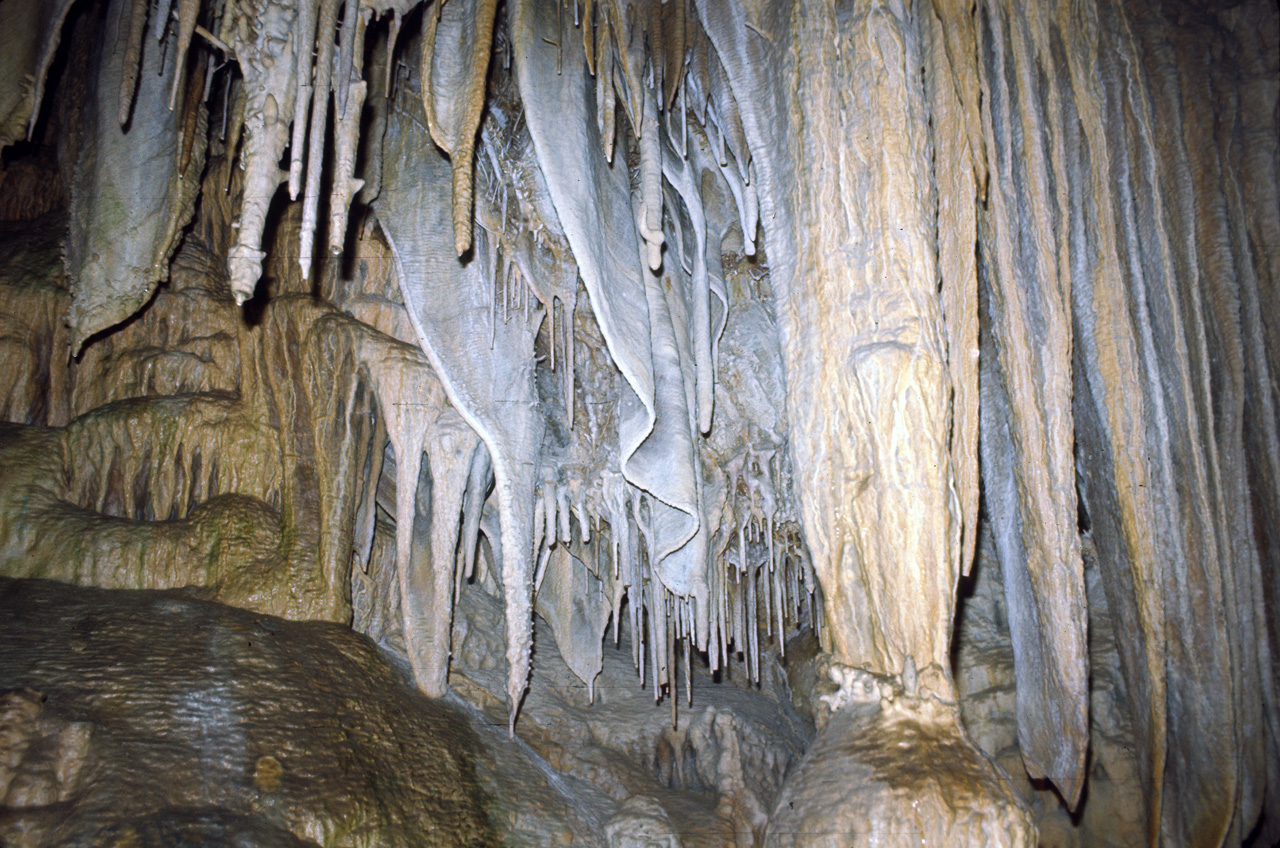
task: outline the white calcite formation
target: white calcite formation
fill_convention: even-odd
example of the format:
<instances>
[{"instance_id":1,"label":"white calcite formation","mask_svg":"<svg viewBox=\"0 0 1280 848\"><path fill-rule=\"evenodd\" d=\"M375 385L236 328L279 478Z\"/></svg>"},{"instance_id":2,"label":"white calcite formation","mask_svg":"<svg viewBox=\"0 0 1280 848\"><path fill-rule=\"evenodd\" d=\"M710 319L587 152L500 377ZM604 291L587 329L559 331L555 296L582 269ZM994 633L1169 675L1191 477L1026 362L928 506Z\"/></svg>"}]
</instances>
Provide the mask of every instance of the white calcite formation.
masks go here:
<instances>
[{"instance_id":1,"label":"white calcite formation","mask_svg":"<svg viewBox=\"0 0 1280 848\"><path fill-rule=\"evenodd\" d=\"M1091 551L1115 641L1149 844L1217 845L1280 839L1280 532L1280 188L1277 183L1280 23L1273 3L947 0L159 0L35 1L0 5L0 145L11 146L0 187L5 294L0 300L0 467L0 572L116 587L204 586L224 601L292 617L352 618L398 635L421 689L446 696L458 598L482 584L501 597L507 728L512 734L536 664L534 611L546 619L566 665L594 697L606 639L628 632L633 664L656 701L690 688L694 663L759 682L766 644L811 626L841 687L822 702L824 725L768 830L773 844L796 844L827 807L857 835L893 842L899 813L920 800L914 832L944 844L1031 844L1030 812L963 731L952 664L957 585L971 569L981 521L988 524L1006 601L1019 769L1075 811L1089 794L1091 613L1081 546ZM633 802L608 827L664 841L667 813ZM45 201L30 175L50 150ZM823 794L835 774L855 783L837 799ZM64 229L56 274L49 229Z\"/></svg>"}]
</instances>

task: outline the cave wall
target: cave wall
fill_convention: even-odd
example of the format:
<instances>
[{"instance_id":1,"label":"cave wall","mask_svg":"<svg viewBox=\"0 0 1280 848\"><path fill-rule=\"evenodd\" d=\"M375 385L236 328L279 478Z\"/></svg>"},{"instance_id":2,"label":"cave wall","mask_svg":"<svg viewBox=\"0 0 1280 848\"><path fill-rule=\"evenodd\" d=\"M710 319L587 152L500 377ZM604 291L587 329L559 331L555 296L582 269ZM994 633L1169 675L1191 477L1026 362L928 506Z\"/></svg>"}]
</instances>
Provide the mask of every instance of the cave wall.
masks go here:
<instances>
[{"instance_id":1,"label":"cave wall","mask_svg":"<svg viewBox=\"0 0 1280 848\"><path fill-rule=\"evenodd\" d=\"M1052 784L1070 810L1086 799L1092 724L1089 618L1104 606L1115 640L1151 844L1266 844L1280 835L1280 668L1274 655L1280 562L1280 402L1276 397L1279 43L1273 6L1179 2L685 3L390 2L50 3L0 7L8 73L3 87L4 349L0 571L117 588L201 586L225 602L297 618L352 619L352 587L394 581L405 651L424 692L447 692L454 604L478 572L493 574L504 608L507 719L513 729L530 678L534 609L549 621L568 666L589 688L602 668L600 640L627 615L636 667L656 698L674 696L680 662L736 663L758 680L761 642L812 626L835 664L909 685L911 697L954 706L954 600L986 520L1003 584L1014 679L1018 769ZM1096 552L1097 585L1088 590L1083 550Z\"/></svg>"}]
</instances>

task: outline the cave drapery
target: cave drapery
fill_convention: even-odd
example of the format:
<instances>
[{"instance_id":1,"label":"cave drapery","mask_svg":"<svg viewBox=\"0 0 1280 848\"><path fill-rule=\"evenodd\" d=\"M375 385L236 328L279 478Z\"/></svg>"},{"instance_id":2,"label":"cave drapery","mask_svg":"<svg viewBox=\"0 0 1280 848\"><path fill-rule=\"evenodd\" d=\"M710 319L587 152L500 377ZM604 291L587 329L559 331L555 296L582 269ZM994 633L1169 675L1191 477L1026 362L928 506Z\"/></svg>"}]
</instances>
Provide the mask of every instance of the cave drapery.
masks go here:
<instances>
[{"instance_id":1,"label":"cave drapery","mask_svg":"<svg viewBox=\"0 0 1280 848\"><path fill-rule=\"evenodd\" d=\"M420 687L433 696L447 692L452 608L464 582L489 563L503 589L511 726L529 681L534 608L551 623L569 665L589 687L601 669L600 642L627 610L640 674L674 699L680 662L701 653L714 669L738 653L757 677L759 638L808 621L835 662L899 681L944 704L956 701L950 657L958 582L971 568L981 515L990 525L1004 582L1017 681L1017 739L1028 775L1051 782L1071 809L1087 790L1089 683L1085 549L1095 558L1116 627L1151 844L1214 845L1280 838L1280 396L1279 29L1275 4L1099 0L742 0L434 0L102 0L0 4L0 147L54 130L68 204L66 318L45 316L45 331L77 354L188 274L216 275L246 310L265 299L252 334L228 329L235 365L206 355L162 406L98 386L96 400L55 401L58 365L25 351L0 400L6 420L56 429L25 432L6 446L28 481L0 496L2 571L111 585L180 586L193 578L159 566L194 549L226 599L299 617L351 618L350 572L370 559L380 479L391 479L406 648ZM361 263L364 242L385 243L389 285L379 298L342 297L339 268ZM303 294L266 293L284 279L343 305L330 311ZM213 260L196 269L179 245L206 235ZM128 559L111 574L86 562Z\"/></svg>"}]
</instances>

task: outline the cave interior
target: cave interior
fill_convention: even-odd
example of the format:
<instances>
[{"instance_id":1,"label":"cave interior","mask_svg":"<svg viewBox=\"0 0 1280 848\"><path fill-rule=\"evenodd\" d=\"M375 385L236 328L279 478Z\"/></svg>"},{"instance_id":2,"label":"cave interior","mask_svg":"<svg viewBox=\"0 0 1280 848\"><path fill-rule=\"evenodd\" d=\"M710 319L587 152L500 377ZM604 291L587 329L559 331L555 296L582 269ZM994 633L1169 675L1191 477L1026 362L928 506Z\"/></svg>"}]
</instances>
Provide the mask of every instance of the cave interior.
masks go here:
<instances>
[{"instance_id":1,"label":"cave interior","mask_svg":"<svg viewBox=\"0 0 1280 848\"><path fill-rule=\"evenodd\" d=\"M1268 0L0 0L0 846L832 846L1272 846L1280 841L1280 12Z\"/></svg>"}]
</instances>

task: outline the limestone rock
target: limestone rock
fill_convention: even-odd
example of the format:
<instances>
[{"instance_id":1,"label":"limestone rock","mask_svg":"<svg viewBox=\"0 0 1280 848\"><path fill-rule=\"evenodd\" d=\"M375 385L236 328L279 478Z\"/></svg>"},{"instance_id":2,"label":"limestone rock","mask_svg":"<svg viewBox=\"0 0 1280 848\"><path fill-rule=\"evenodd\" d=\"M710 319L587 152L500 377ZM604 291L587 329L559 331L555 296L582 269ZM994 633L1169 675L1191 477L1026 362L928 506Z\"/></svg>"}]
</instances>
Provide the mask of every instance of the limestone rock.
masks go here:
<instances>
[{"instance_id":1,"label":"limestone rock","mask_svg":"<svg viewBox=\"0 0 1280 848\"><path fill-rule=\"evenodd\" d=\"M1036 830L1027 807L1003 770L968 740L954 705L903 695L887 701L877 690L875 699L845 697L817 736L798 769L787 784L770 819L765 844L769 846L815 846L836 844L931 845L978 844L1027 848L1036 844ZM855 684L871 683L874 691L891 684L861 672Z\"/></svg>"},{"instance_id":2,"label":"limestone rock","mask_svg":"<svg viewBox=\"0 0 1280 848\"><path fill-rule=\"evenodd\" d=\"M337 625L295 623L205 602L180 593L128 592L73 588L48 582L2 580L0 589L0 730L5 742L0 784L0 838L12 845L94 844L174 844L175 838L230 846L247 835L268 845L490 845L493 840L477 772L480 744L464 717L411 691L368 641Z\"/></svg>"}]
</instances>

